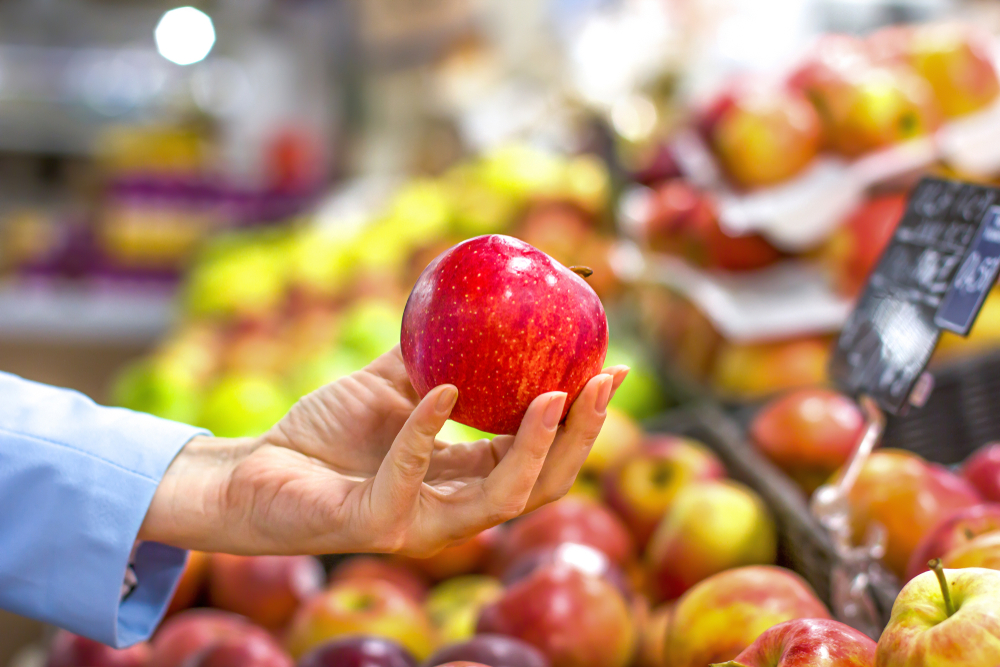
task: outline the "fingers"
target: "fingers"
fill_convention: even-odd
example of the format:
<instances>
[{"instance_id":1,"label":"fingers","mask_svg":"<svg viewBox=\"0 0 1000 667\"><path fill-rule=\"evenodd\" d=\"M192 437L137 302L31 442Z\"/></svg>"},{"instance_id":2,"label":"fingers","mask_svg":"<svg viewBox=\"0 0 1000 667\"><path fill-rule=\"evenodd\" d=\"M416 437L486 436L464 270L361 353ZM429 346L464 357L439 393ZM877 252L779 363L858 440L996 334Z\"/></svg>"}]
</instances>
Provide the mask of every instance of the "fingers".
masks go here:
<instances>
[{"instance_id":1,"label":"fingers","mask_svg":"<svg viewBox=\"0 0 1000 667\"><path fill-rule=\"evenodd\" d=\"M546 503L557 499L568 491L585 460L604 422L607 406L613 387L613 376L601 374L591 379L572 406L563 429L558 433L527 504L526 511L530 511Z\"/></svg>"},{"instance_id":2,"label":"fingers","mask_svg":"<svg viewBox=\"0 0 1000 667\"><path fill-rule=\"evenodd\" d=\"M396 437L387 455L383 460L373 482L372 491L372 503L377 512L399 516L407 513L415 506L435 448L435 437L450 415L458 396L458 389L452 385L442 385L430 391L415 408Z\"/></svg>"}]
</instances>

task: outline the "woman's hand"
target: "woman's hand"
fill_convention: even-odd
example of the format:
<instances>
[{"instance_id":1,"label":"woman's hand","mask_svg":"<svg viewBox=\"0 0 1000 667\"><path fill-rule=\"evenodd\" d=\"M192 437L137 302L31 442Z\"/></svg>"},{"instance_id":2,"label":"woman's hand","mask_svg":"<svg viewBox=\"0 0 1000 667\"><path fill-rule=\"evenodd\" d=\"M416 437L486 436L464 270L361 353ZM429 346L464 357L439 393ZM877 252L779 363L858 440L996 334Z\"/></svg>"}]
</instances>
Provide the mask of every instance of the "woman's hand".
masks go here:
<instances>
[{"instance_id":1,"label":"woman's hand","mask_svg":"<svg viewBox=\"0 0 1000 667\"><path fill-rule=\"evenodd\" d=\"M609 400L628 373L627 367L610 368L590 380L572 407L563 426L558 423L567 395L558 391L544 394L533 400L516 435L451 445L434 439L457 401L457 389L449 384L434 388L421 401L407 378L398 346L363 369L302 398L278 424L260 438L230 439L199 437L187 444L169 468L155 494L139 537L191 549L247 554L385 552L425 556L564 495L571 486L604 421Z\"/></svg>"}]
</instances>

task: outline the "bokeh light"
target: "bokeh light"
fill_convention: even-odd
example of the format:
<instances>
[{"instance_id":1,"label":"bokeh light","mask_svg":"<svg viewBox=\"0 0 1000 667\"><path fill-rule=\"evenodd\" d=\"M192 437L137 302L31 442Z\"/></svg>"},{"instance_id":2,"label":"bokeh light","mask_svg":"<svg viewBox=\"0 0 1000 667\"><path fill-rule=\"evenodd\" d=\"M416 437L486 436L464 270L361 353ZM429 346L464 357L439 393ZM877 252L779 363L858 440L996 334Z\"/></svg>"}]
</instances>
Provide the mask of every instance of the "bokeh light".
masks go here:
<instances>
[{"instance_id":1,"label":"bokeh light","mask_svg":"<svg viewBox=\"0 0 1000 667\"><path fill-rule=\"evenodd\" d=\"M211 51L217 38L211 18L203 12L193 7L187 6L168 10L161 18L157 25L154 34L158 52L166 59L178 65L189 65L202 61Z\"/></svg>"}]
</instances>

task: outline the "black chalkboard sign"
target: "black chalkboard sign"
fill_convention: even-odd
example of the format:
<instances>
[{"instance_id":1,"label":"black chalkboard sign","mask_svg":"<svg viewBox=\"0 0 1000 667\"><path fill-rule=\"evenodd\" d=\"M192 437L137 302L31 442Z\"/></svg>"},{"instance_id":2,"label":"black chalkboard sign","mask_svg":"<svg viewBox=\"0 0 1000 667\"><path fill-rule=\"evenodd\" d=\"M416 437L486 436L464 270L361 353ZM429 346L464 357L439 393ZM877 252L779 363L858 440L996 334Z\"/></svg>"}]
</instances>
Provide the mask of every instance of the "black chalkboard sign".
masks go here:
<instances>
[{"instance_id":1,"label":"black chalkboard sign","mask_svg":"<svg viewBox=\"0 0 1000 667\"><path fill-rule=\"evenodd\" d=\"M995 249L990 243L1000 240L999 235L979 233L996 219L994 206L1000 203L1000 190L990 187L930 178L922 180L913 191L906 211L839 338L831 360L831 377L846 393L870 395L887 411L897 415L906 411L912 390L926 367L938 342L941 326L967 333L997 275L981 269L983 262L971 269L968 258L975 239L983 239L981 257L1000 257L1000 243ZM995 260L987 260L986 269L995 269Z\"/></svg>"}]
</instances>

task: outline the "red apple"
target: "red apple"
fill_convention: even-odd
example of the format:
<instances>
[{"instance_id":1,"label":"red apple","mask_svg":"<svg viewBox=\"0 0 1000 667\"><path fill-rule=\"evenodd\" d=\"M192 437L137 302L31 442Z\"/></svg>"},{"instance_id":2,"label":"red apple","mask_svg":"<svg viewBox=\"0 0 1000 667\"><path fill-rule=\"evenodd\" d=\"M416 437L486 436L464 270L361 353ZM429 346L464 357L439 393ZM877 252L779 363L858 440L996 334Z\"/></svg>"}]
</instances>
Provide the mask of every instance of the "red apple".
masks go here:
<instances>
[{"instance_id":1,"label":"red apple","mask_svg":"<svg viewBox=\"0 0 1000 667\"><path fill-rule=\"evenodd\" d=\"M428 657L437 645L436 633L422 606L391 583L374 580L348 580L334 583L329 589L308 601L298 610L286 633L286 644L293 657L298 658L326 642L353 635L372 635L394 640L403 646L419 659Z\"/></svg>"},{"instance_id":2,"label":"red apple","mask_svg":"<svg viewBox=\"0 0 1000 667\"><path fill-rule=\"evenodd\" d=\"M203 589L207 577L211 555L207 553L196 551L190 551L186 564L175 590L166 614L170 616L191 606L197 600Z\"/></svg>"},{"instance_id":3,"label":"red apple","mask_svg":"<svg viewBox=\"0 0 1000 667\"><path fill-rule=\"evenodd\" d=\"M838 289L843 293L853 297L860 292L889 242L906 209L907 197L903 192L873 197L859 206L848 219L830 238L823 249L824 260L829 266Z\"/></svg>"},{"instance_id":4,"label":"red apple","mask_svg":"<svg viewBox=\"0 0 1000 667\"><path fill-rule=\"evenodd\" d=\"M435 667L460 661L476 661L468 664L482 664L491 667L550 667L549 660L535 647L514 637L490 634L479 634L467 641L442 648L424 663L424 667Z\"/></svg>"},{"instance_id":5,"label":"red apple","mask_svg":"<svg viewBox=\"0 0 1000 667\"><path fill-rule=\"evenodd\" d=\"M223 639L191 657L184 662L184 667L293 667L294 663L291 658L274 639L264 635L252 635L244 637L232 637Z\"/></svg>"},{"instance_id":6,"label":"red apple","mask_svg":"<svg viewBox=\"0 0 1000 667\"><path fill-rule=\"evenodd\" d=\"M499 235L488 235L462 242L439 256L422 273L408 299L402 322L401 350L409 378L421 397L437 385L453 383L460 393L451 419L491 433L515 434L531 400L547 391L564 391L569 395L563 417L588 380L600 372L606 354L608 339L607 320L600 299L579 275L522 241Z\"/></svg>"},{"instance_id":7,"label":"red apple","mask_svg":"<svg viewBox=\"0 0 1000 667\"><path fill-rule=\"evenodd\" d=\"M732 236L721 230L716 209L709 195L683 180L675 179L658 186L652 195L647 218L642 221L641 233L652 250L680 256L697 265L732 271L743 271L757 269L772 264L782 255L760 235Z\"/></svg>"},{"instance_id":8,"label":"red apple","mask_svg":"<svg viewBox=\"0 0 1000 667\"><path fill-rule=\"evenodd\" d=\"M731 480L714 480L692 484L679 493L650 540L645 555L652 590L657 600L671 600L677 598L697 583L717 573L739 566L772 564L776 556L776 530L769 511L761 498L749 488Z\"/></svg>"},{"instance_id":9,"label":"red apple","mask_svg":"<svg viewBox=\"0 0 1000 667\"><path fill-rule=\"evenodd\" d=\"M993 502L1000 502L1000 444L992 444L981 447L966 460L961 469L961 475L977 489L984 499Z\"/></svg>"},{"instance_id":10,"label":"red apple","mask_svg":"<svg viewBox=\"0 0 1000 667\"><path fill-rule=\"evenodd\" d=\"M829 613L806 582L793 572L774 566L751 566L726 571L704 580L685 594L676 605L668 632L665 663L671 667L698 667L733 659L749 646L766 630L785 621L810 618L829 618Z\"/></svg>"},{"instance_id":11,"label":"red apple","mask_svg":"<svg viewBox=\"0 0 1000 667\"><path fill-rule=\"evenodd\" d=\"M267 629L276 630L283 628L301 604L321 590L325 581L325 573L319 561L309 556L240 556L224 554L214 554L211 559L209 582L209 599L214 607L243 615Z\"/></svg>"},{"instance_id":12,"label":"red apple","mask_svg":"<svg viewBox=\"0 0 1000 667\"><path fill-rule=\"evenodd\" d=\"M503 634L523 640L539 649L550 661L553 667L624 667L629 664L635 650L635 631L630 617L629 606L617 589L602 579L569 567L556 565L540 569L510 587L501 599L485 607L481 614L478 627L479 632Z\"/></svg>"},{"instance_id":13,"label":"red apple","mask_svg":"<svg viewBox=\"0 0 1000 667\"><path fill-rule=\"evenodd\" d=\"M878 642L875 660L875 667L912 667L920 666L949 667L994 667L1000 663L1000 620L996 614L1000 604L1000 572L978 568L944 570L938 561L935 572L924 573L911 580L898 595L893 607L889 622Z\"/></svg>"},{"instance_id":14,"label":"red apple","mask_svg":"<svg viewBox=\"0 0 1000 667\"><path fill-rule=\"evenodd\" d=\"M911 556L907 570L906 579L909 580L928 569L927 562L934 558L940 558L982 534L1000 531L1000 504L986 503L958 510L939 523L923 537Z\"/></svg>"},{"instance_id":15,"label":"red apple","mask_svg":"<svg viewBox=\"0 0 1000 667\"><path fill-rule=\"evenodd\" d=\"M634 591L633 583L621 567L610 561L606 554L590 546L569 542L565 542L555 546L543 547L526 553L515 559L503 574L502 581L507 586L529 576L538 569L556 564L560 564L577 569L587 574L603 578L616 587L628 599L632 598Z\"/></svg>"},{"instance_id":16,"label":"red apple","mask_svg":"<svg viewBox=\"0 0 1000 667\"><path fill-rule=\"evenodd\" d=\"M167 620L158 630L152 640L152 654L147 667L180 667L187 659L223 639L243 639L253 636L270 638L266 631L252 624L244 617L228 612L212 609L191 609L180 613Z\"/></svg>"},{"instance_id":17,"label":"red apple","mask_svg":"<svg viewBox=\"0 0 1000 667\"><path fill-rule=\"evenodd\" d=\"M646 438L639 453L604 477L604 498L608 505L622 517L641 547L645 545L663 516L670 508L677 494L691 483L723 478L726 474L723 464L705 445L691 439L670 435L655 435Z\"/></svg>"},{"instance_id":18,"label":"red apple","mask_svg":"<svg viewBox=\"0 0 1000 667\"><path fill-rule=\"evenodd\" d=\"M332 571L330 577L331 584L346 581L384 581L393 585L417 602L421 602L427 597L428 585L426 579L409 566L409 561L403 559L393 560L380 556L359 555L350 557L340 562Z\"/></svg>"},{"instance_id":19,"label":"red apple","mask_svg":"<svg viewBox=\"0 0 1000 667\"><path fill-rule=\"evenodd\" d=\"M452 545L428 558L400 558L404 563L435 581L441 581L456 576L480 572L485 568L490 555L503 538L505 526L499 525L481 532L472 538L461 543Z\"/></svg>"},{"instance_id":20,"label":"red apple","mask_svg":"<svg viewBox=\"0 0 1000 667\"><path fill-rule=\"evenodd\" d=\"M887 566L900 577L904 577L910 559L923 537L956 510L980 504L981 500L974 488L963 479L941 466L927 462L917 455L906 451L887 449L874 452L864 465L848 498L850 507L854 540L859 544L876 523L886 530L886 553L884 560Z\"/></svg>"},{"instance_id":21,"label":"red apple","mask_svg":"<svg viewBox=\"0 0 1000 667\"><path fill-rule=\"evenodd\" d=\"M864 416L853 400L835 391L826 389L803 389L788 393L771 401L757 413L750 427L750 436L757 448L776 465L787 473L810 494L846 463L857 444L865 426Z\"/></svg>"},{"instance_id":22,"label":"red apple","mask_svg":"<svg viewBox=\"0 0 1000 667\"><path fill-rule=\"evenodd\" d=\"M876 644L872 639L847 625L830 619L798 619L779 624L767 630L733 660L716 667L819 667L874 667Z\"/></svg>"},{"instance_id":23,"label":"red apple","mask_svg":"<svg viewBox=\"0 0 1000 667\"><path fill-rule=\"evenodd\" d=\"M552 547L569 542L591 546L603 552L616 564L623 565L633 559L635 554L633 540L626 527L616 515L600 504L580 497L567 497L532 512L512 524L492 566L493 572L502 573L517 558L531 551L544 547Z\"/></svg>"},{"instance_id":24,"label":"red apple","mask_svg":"<svg viewBox=\"0 0 1000 667\"><path fill-rule=\"evenodd\" d=\"M61 630L53 637L45 667L144 667L149 661L151 653L150 645L144 641L125 649L117 650L93 640Z\"/></svg>"},{"instance_id":25,"label":"red apple","mask_svg":"<svg viewBox=\"0 0 1000 667\"><path fill-rule=\"evenodd\" d=\"M417 662L407 650L395 642L380 637L368 636L356 636L323 644L300 659L297 667L417 667Z\"/></svg>"},{"instance_id":26,"label":"red apple","mask_svg":"<svg viewBox=\"0 0 1000 667\"><path fill-rule=\"evenodd\" d=\"M971 568L983 568L995 570L1000 570L1000 531L994 531L972 537L967 542L957 545L940 559L945 567L956 569Z\"/></svg>"},{"instance_id":27,"label":"red apple","mask_svg":"<svg viewBox=\"0 0 1000 667\"><path fill-rule=\"evenodd\" d=\"M819 149L822 136L820 119L807 98L793 89L780 89L766 90L753 88L740 96L720 115L712 130L711 141L714 149L725 169L739 185L750 188L775 184L788 179L800 172L813 160Z\"/></svg>"}]
</instances>

